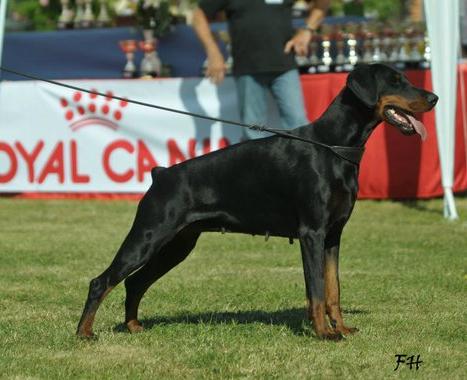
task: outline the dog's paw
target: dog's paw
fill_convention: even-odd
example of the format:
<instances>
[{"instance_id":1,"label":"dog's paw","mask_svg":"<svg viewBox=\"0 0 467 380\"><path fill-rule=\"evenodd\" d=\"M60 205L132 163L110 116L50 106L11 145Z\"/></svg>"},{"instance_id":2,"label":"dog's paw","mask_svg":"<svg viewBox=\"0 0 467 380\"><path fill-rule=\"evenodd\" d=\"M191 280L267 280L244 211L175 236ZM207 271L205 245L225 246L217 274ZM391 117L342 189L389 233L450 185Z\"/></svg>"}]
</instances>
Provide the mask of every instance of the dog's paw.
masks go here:
<instances>
[{"instance_id":1,"label":"dog's paw","mask_svg":"<svg viewBox=\"0 0 467 380\"><path fill-rule=\"evenodd\" d=\"M358 328L354 327L353 327L340 326L335 328L335 331L345 336L347 336L355 333L359 331Z\"/></svg>"},{"instance_id":2,"label":"dog's paw","mask_svg":"<svg viewBox=\"0 0 467 380\"><path fill-rule=\"evenodd\" d=\"M345 336L341 333L333 330L329 328L326 328L325 331L321 332L317 332L317 336L321 339L324 340L339 341L345 338Z\"/></svg>"},{"instance_id":3,"label":"dog's paw","mask_svg":"<svg viewBox=\"0 0 467 380\"><path fill-rule=\"evenodd\" d=\"M91 331L78 331L76 334L79 339L90 341L93 341L98 339L98 336Z\"/></svg>"},{"instance_id":4,"label":"dog's paw","mask_svg":"<svg viewBox=\"0 0 467 380\"><path fill-rule=\"evenodd\" d=\"M131 320L126 323L128 329L130 333L139 333L145 330L141 323L137 320Z\"/></svg>"}]
</instances>

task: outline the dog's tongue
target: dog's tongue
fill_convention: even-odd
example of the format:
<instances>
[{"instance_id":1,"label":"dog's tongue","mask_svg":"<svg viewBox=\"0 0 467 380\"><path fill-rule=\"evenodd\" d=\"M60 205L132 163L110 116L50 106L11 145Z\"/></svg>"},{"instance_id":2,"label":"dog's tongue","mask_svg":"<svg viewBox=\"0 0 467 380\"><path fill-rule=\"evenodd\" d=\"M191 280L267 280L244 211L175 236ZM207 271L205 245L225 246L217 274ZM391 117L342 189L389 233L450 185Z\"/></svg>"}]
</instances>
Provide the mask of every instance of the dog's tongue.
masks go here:
<instances>
[{"instance_id":1,"label":"dog's tongue","mask_svg":"<svg viewBox=\"0 0 467 380\"><path fill-rule=\"evenodd\" d=\"M416 132L420 135L422 140L425 140L427 136L427 132L425 127L423 123L414 117L410 115L406 115L409 119Z\"/></svg>"}]
</instances>

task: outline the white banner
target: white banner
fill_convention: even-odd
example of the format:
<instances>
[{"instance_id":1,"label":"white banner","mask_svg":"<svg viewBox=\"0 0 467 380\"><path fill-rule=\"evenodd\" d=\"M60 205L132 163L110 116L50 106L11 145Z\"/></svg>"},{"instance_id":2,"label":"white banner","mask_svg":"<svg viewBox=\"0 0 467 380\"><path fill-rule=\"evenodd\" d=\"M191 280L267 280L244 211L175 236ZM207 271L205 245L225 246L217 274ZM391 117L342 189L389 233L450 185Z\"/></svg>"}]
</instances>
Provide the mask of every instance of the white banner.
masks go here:
<instances>
[{"instance_id":1,"label":"white banner","mask_svg":"<svg viewBox=\"0 0 467 380\"><path fill-rule=\"evenodd\" d=\"M4 82L0 84L0 192L144 192L151 183L150 169L154 166L168 166L239 141L243 132L241 128L154 109L40 82L24 81L20 82ZM66 81L72 85L104 93L191 112L232 120L239 120L235 90L233 80L229 78L220 86L215 86L203 79L112 80Z\"/></svg>"}]
</instances>

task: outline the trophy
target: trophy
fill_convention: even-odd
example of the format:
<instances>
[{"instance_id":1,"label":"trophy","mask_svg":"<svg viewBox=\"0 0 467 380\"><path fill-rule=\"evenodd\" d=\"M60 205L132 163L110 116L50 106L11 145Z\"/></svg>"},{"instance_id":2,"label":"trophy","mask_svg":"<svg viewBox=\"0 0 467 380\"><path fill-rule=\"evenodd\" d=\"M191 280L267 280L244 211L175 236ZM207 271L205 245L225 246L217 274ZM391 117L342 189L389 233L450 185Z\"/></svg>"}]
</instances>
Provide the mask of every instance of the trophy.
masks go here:
<instances>
[{"instance_id":1,"label":"trophy","mask_svg":"<svg viewBox=\"0 0 467 380\"><path fill-rule=\"evenodd\" d=\"M69 7L70 0L60 0L61 5L62 9L61 13L58 19L57 26L58 29L66 29L71 28L73 24L73 20L74 12Z\"/></svg>"},{"instance_id":2,"label":"trophy","mask_svg":"<svg viewBox=\"0 0 467 380\"><path fill-rule=\"evenodd\" d=\"M363 52L362 57L362 61L365 63L371 63L373 60L373 50L372 50L374 45L372 40L374 36L373 33L366 31L365 30L362 34L363 39L362 40Z\"/></svg>"},{"instance_id":3,"label":"trophy","mask_svg":"<svg viewBox=\"0 0 467 380\"><path fill-rule=\"evenodd\" d=\"M420 63L423 59L422 55L424 47L424 37L422 33L419 29L415 28L412 33L410 40L409 58L411 62L413 67L418 67Z\"/></svg>"},{"instance_id":4,"label":"trophy","mask_svg":"<svg viewBox=\"0 0 467 380\"><path fill-rule=\"evenodd\" d=\"M84 12L84 0L75 0L76 6L76 13L73 21L74 27L75 28L80 28L82 24Z\"/></svg>"},{"instance_id":5,"label":"trophy","mask_svg":"<svg viewBox=\"0 0 467 380\"><path fill-rule=\"evenodd\" d=\"M344 66L346 62L346 58L344 52L345 42L343 33L340 31L336 31L334 34L334 38L336 46L336 51L335 64L334 68L335 72L340 72L344 71Z\"/></svg>"},{"instance_id":6,"label":"trophy","mask_svg":"<svg viewBox=\"0 0 467 380\"><path fill-rule=\"evenodd\" d=\"M94 22L94 16L92 10L92 0L84 0L84 4L85 6L81 22L81 27L84 28L89 28L93 26Z\"/></svg>"},{"instance_id":7,"label":"trophy","mask_svg":"<svg viewBox=\"0 0 467 380\"><path fill-rule=\"evenodd\" d=\"M162 65L160 60L156 52L155 40L147 39L139 42L139 48L143 51L144 55L140 67L140 73L141 77L145 78L152 77L156 77L161 75L161 71Z\"/></svg>"},{"instance_id":8,"label":"trophy","mask_svg":"<svg viewBox=\"0 0 467 380\"><path fill-rule=\"evenodd\" d=\"M330 71L333 60L331 54L331 50L330 31L329 27L323 26L322 31L323 33L321 43L322 51L321 64L319 64L317 68L317 72L322 73L326 73Z\"/></svg>"},{"instance_id":9,"label":"trophy","mask_svg":"<svg viewBox=\"0 0 467 380\"><path fill-rule=\"evenodd\" d=\"M409 60L409 56L407 53L407 48L408 42L404 32L401 32L398 39L398 55L397 60L395 66L400 70L404 70L406 67Z\"/></svg>"},{"instance_id":10,"label":"trophy","mask_svg":"<svg viewBox=\"0 0 467 380\"><path fill-rule=\"evenodd\" d=\"M427 35L425 33L424 40L424 48L423 59L420 63L420 68L427 69L429 69L431 66L431 48L429 43L429 39Z\"/></svg>"},{"instance_id":11,"label":"trophy","mask_svg":"<svg viewBox=\"0 0 467 380\"><path fill-rule=\"evenodd\" d=\"M398 44L398 37L394 30L389 28L386 32L386 38L387 42L385 42L385 46L387 47L386 53L387 51L387 61L392 64L395 65L398 60L398 53L399 49Z\"/></svg>"},{"instance_id":12,"label":"trophy","mask_svg":"<svg viewBox=\"0 0 467 380\"><path fill-rule=\"evenodd\" d=\"M107 4L107 0L99 0L100 7L99 9L99 13L96 22L96 26L99 27L105 27L110 25L111 20L108 13Z\"/></svg>"},{"instance_id":13,"label":"trophy","mask_svg":"<svg viewBox=\"0 0 467 380\"><path fill-rule=\"evenodd\" d=\"M359 59L359 57L356 49L357 43L357 41L354 34L350 33L349 33L347 37L348 55L347 61L345 65L344 66L344 70L349 72L353 70Z\"/></svg>"},{"instance_id":14,"label":"trophy","mask_svg":"<svg viewBox=\"0 0 467 380\"><path fill-rule=\"evenodd\" d=\"M217 34L219 38L225 45L227 54L227 58L225 63L227 68L226 74L228 75L232 73L233 61L233 59L231 53L231 39L228 31L222 30L221 30L217 32Z\"/></svg>"},{"instance_id":15,"label":"trophy","mask_svg":"<svg viewBox=\"0 0 467 380\"><path fill-rule=\"evenodd\" d=\"M319 36L315 34L313 34L312 39L310 45L310 54L308 60L309 60L309 64L308 73L313 74L315 74L320 63L320 58L319 60L318 54Z\"/></svg>"},{"instance_id":16,"label":"trophy","mask_svg":"<svg viewBox=\"0 0 467 380\"><path fill-rule=\"evenodd\" d=\"M119 42L121 50L125 53L127 61L123 70L123 78L132 78L136 77L136 67L134 61L134 54L137 48L137 42L134 40L123 40Z\"/></svg>"}]
</instances>

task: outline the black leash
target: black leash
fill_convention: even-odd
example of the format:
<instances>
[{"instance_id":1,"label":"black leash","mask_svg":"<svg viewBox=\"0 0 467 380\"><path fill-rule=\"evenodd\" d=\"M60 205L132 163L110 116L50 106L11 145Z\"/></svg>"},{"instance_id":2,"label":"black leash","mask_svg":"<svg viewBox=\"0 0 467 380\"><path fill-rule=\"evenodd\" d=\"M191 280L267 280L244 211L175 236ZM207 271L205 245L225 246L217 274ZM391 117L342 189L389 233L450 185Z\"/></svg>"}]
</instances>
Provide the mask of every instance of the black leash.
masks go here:
<instances>
[{"instance_id":1,"label":"black leash","mask_svg":"<svg viewBox=\"0 0 467 380\"><path fill-rule=\"evenodd\" d=\"M242 127L262 132L268 132L282 137L289 138L317 145L328 149L341 158L358 166L364 152L364 147L356 147L334 146L329 145L316 141L298 136L284 130L272 129L261 125L249 124L193 113L186 111L171 108L134 100L112 95L110 98L123 101L134 104L189 116L208 120ZM40 81L59 86L74 90L92 94L105 97L109 95L98 92L63 83L48 79L17 71L4 67L0 66L0 70L6 72L33 80Z\"/></svg>"}]
</instances>

